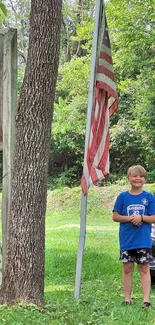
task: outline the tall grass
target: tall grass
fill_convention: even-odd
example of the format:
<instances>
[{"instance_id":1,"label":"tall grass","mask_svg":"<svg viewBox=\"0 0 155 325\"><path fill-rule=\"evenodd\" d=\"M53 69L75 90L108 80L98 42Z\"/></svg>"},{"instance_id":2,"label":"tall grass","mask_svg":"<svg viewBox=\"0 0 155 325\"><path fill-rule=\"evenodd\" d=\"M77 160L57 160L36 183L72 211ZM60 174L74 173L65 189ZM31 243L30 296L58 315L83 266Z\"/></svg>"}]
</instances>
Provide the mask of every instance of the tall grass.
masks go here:
<instances>
[{"instance_id":1,"label":"tall grass","mask_svg":"<svg viewBox=\"0 0 155 325\"><path fill-rule=\"evenodd\" d=\"M66 188L48 192L48 200L46 218L46 257L45 280L45 306L39 306L23 304L19 304L11 307L6 305L0 306L0 325L6 324L9 325L121 325L130 324L134 325L141 324L155 324L155 287L152 285L151 300L153 307L151 310L142 311L140 307L142 306L142 293L137 268L134 272L133 285L132 306L123 307L121 304L123 300L121 266L119 259L118 228L118 224L113 222L111 217L113 204L118 193L127 187L114 185L105 187L91 187L88 197L87 220L87 230L83 264L81 291L80 301L75 301L74 296L76 261L79 236L80 212L80 203L81 197L80 188L76 188L72 189ZM155 184L145 186L148 190L155 192Z\"/></svg>"}]
</instances>

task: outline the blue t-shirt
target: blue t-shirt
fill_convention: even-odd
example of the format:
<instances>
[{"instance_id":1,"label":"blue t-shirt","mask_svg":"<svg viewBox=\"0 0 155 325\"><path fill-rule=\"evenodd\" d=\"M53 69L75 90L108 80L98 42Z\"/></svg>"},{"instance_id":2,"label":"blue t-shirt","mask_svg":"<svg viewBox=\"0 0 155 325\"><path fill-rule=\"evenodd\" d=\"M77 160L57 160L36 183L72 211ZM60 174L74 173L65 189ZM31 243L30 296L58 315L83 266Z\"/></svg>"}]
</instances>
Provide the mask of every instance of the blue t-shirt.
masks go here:
<instances>
[{"instance_id":1,"label":"blue t-shirt","mask_svg":"<svg viewBox=\"0 0 155 325\"><path fill-rule=\"evenodd\" d=\"M121 193L120 193L116 200L113 211L117 211L120 215L129 216L133 214L144 215L155 215L155 200L154 196L150 193L145 191L137 195L133 195L126 191ZM120 247L121 251L134 249L145 248L152 248L151 231L151 224L144 222L139 226L134 225L129 222L124 223L120 223L119 233Z\"/></svg>"}]
</instances>

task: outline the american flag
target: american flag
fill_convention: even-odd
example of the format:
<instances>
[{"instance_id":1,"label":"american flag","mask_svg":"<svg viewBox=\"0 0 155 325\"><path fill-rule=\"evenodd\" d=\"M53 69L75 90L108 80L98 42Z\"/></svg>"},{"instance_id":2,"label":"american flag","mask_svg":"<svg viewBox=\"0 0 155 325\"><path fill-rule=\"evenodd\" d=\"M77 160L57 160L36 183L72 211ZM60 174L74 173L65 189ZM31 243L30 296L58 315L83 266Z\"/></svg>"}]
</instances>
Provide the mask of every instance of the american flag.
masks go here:
<instances>
[{"instance_id":1,"label":"american flag","mask_svg":"<svg viewBox=\"0 0 155 325\"><path fill-rule=\"evenodd\" d=\"M109 174L109 118L116 110L118 106L118 99L115 82L114 72L113 68L111 52L110 43L107 24L104 7L104 4L102 4L101 19L99 28L98 45L98 53L97 58L95 83L94 92L94 102L92 106L91 121L91 127L89 131L89 135L88 146L86 152L81 183L82 190L84 195L86 195L91 184L95 183L104 178Z\"/></svg>"}]
</instances>

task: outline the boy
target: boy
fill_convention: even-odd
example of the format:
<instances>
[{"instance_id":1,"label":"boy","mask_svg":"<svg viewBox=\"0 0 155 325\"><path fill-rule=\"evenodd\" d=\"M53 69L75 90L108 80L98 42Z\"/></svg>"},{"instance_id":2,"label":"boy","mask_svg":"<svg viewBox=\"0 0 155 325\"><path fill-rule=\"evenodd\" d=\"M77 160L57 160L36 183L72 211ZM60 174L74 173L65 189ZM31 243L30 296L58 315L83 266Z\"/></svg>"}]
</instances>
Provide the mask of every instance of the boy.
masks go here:
<instances>
[{"instance_id":1,"label":"boy","mask_svg":"<svg viewBox=\"0 0 155 325\"><path fill-rule=\"evenodd\" d=\"M151 307L150 299L151 279L150 277L149 262L152 256L151 223L155 223L155 200L152 194L141 189L146 181L147 174L145 169L139 165L129 167L127 174L128 180L131 186L130 190L120 193L116 200L113 211L113 220L116 222L120 222L119 236L120 244L120 259L123 264L123 283L125 304L130 306L131 302L132 276L134 269L134 263L138 263L138 268L140 275L143 294L143 308Z\"/></svg>"}]
</instances>

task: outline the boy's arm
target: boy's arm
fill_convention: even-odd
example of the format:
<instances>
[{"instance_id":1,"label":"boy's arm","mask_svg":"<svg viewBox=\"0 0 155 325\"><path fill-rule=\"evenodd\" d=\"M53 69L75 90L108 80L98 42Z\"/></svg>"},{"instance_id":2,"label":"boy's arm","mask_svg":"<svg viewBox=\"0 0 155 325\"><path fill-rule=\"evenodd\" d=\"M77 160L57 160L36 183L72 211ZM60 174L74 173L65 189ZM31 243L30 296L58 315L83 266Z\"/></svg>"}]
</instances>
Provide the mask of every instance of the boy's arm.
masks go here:
<instances>
[{"instance_id":1,"label":"boy's arm","mask_svg":"<svg viewBox=\"0 0 155 325\"><path fill-rule=\"evenodd\" d=\"M131 217L127 216L121 215L116 211L114 211L113 214L113 221L118 222L124 223L129 222L130 222Z\"/></svg>"},{"instance_id":2,"label":"boy's arm","mask_svg":"<svg viewBox=\"0 0 155 325\"><path fill-rule=\"evenodd\" d=\"M135 215L127 216L121 215L116 211L114 211L113 214L113 220L116 222L126 223L129 222L137 226L140 226L142 222L142 216L140 215ZM149 222L152 223L152 221Z\"/></svg>"},{"instance_id":3,"label":"boy's arm","mask_svg":"<svg viewBox=\"0 0 155 325\"><path fill-rule=\"evenodd\" d=\"M151 215L145 216L147 215L142 215L143 222L150 223L155 223L155 215Z\"/></svg>"},{"instance_id":4,"label":"boy's arm","mask_svg":"<svg viewBox=\"0 0 155 325\"><path fill-rule=\"evenodd\" d=\"M121 215L116 211L114 211L113 214L113 221L118 222L124 223L129 222L130 222L135 225L139 225L143 222L150 223L155 223L155 215L145 216L147 215L135 215L127 216Z\"/></svg>"}]
</instances>

